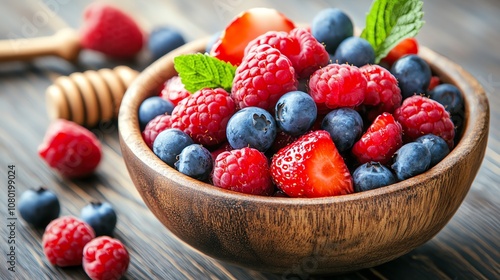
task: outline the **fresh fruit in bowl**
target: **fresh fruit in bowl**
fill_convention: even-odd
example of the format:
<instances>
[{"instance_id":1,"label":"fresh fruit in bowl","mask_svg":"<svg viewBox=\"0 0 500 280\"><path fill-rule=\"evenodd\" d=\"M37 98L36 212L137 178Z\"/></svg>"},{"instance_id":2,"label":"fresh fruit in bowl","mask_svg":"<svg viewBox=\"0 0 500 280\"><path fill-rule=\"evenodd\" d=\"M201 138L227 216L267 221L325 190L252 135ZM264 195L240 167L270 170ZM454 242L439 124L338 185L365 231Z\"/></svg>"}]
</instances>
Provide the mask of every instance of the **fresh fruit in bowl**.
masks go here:
<instances>
[{"instance_id":1,"label":"fresh fruit in bowl","mask_svg":"<svg viewBox=\"0 0 500 280\"><path fill-rule=\"evenodd\" d=\"M283 126L281 97L298 90L301 83L294 64L280 48L290 46L303 47L281 32L291 34L299 28L288 31L267 31L257 36L237 67L211 55L193 54L205 50L208 39L191 42L158 60L140 75L125 95L119 115L120 141L123 155L132 180L148 207L171 232L201 252L224 261L258 270L284 273L308 260L315 263L314 274L347 272L380 264L396 258L426 242L444 227L463 200L475 176L484 155L487 140L489 111L486 95L474 78L454 63L424 47L420 47L418 56L443 83L452 84L462 91L464 124L459 127L449 126L450 114L442 104L425 96L426 91L404 98L400 91L394 88L395 75L388 70L377 69L363 70L350 64L312 63L314 70L306 80L305 93L310 96L317 110L308 111L307 128L289 134ZM207 122L206 131L211 137L205 138L188 125L165 128L155 139L152 151L141 135L138 110L144 100L160 93L156 90L162 83L178 75L191 96L179 102L172 112L172 119L186 119L190 124ZM165 141L162 136L177 129L191 142L203 145L215 155L212 177L201 181L175 170L176 153L166 163L155 154L182 150L171 141L168 150L155 149L156 144ZM419 133L441 138L449 149L444 158L415 169L408 175L408 156L423 151L430 155L431 145L418 142L426 142ZM359 130L340 149L340 125ZM377 63L397 44L397 39L389 46L373 45ZM209 98L190 100L202 91L228 92L211 102ZM356 184L360 178L377 177L377 172L393 178L375 179L379 185ZM328 115L336 109L347 115L336 125L329 125L334 116ZM219 112L221 98L228 105L233 98L236 107ZM418 0L413 11L417 28L421 7ZM367 41L375 36L367 23L364 33ZM182 109L182 116L176 115L176 107L184 108L195 103L191 109ZM304 110L296 114L302 125ZM363 164L367 165L363 171L354 172ZM410 32L398 39L416 35ZM411 66L403 69L413 71L418 68Z\"/></svg>"}]
</instances>

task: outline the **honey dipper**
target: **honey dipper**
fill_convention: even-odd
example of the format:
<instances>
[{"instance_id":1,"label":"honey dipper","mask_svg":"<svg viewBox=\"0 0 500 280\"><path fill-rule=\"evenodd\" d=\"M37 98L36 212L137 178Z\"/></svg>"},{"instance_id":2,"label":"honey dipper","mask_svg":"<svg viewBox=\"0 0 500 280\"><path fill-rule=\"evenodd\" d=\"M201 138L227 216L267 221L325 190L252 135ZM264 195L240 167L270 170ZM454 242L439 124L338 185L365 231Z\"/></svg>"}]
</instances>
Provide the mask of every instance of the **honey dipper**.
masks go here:
<instances>
[{"instance_id":1,"label":"honey dipper","mask_svg":"<svg viewBox=\"0 0 500 280\"><path fill-rule=\"evenodd\" d=\"M62 76L57 78L52 85L47 88L46 93L46 104L49 117L53 119L60 118L67 119L88 127L92 127L96 125L101 121L107 121L117 117L122 98L127 88L138 74L138 72L126 66L119 66L112 69L88 70L82 73L73 73L68 76Z\"/></svg>"}]
</instances>

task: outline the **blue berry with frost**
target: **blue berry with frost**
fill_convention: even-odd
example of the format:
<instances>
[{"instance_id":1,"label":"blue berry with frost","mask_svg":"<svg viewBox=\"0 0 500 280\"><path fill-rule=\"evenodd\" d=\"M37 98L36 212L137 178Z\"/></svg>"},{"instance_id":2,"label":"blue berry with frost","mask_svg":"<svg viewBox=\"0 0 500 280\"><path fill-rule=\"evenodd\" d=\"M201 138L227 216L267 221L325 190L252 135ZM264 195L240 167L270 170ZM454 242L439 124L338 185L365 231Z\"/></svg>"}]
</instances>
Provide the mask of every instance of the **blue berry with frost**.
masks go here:
<instances>
[{"instance_id":1,"label":"blue berry with frost","mask_svg":"<svg viewBox=\"0 0 500 280\"><path fill-rule=\"evenodd\" d=\"M275 117L278 127L282 130L293 136L301 135L308 131L311 128L315 121L317 116L317 107L315 102L309 94L301 91L292 91L281 96L275 106Z\"/></svg>"},{"instance_id":2,"label":"blue berry with frost","mask_svg":"<svg viewBox=\"0 0 500 280\"><path fill-rule=\"evenodd\" d=\"M148 98L143 101L139 107L138 115L141 131L146 127L147 123L157 116L165 114L171 114L175 105L171 102L158 96L154 96Z\"/></svg>"},{"instance_id":3,"label":"blue berry with frost","mask_svg":"<svg viewBox=\"0 0 500 280\"><path fill-rule=\"evenodd\" d=\"M348 15L341 10L336 8L329 8L321 11L313 18L311 26L311 33L320 43L324 43L326 49L330 54L334 53L341 42L347 38L353 36L354 30L353 24Z\"/></svg>"},{"instance_id":4,"label":"blue berry with frost","mask_svg":"<svg viewBox=\"0 0 500 280\"><path fill-rule=\"evenodd\" d=\"M333 62L341 64L347 63L354 66L361 67L367 64L375 64L375 52L371 44L366 40L362 38L358 37L348 37L340 43L335 52L332 61Z\"/></svg>"},{"instance_id":5,"label":"blue berry with frost","mask_svg":"<svg viewBox=\"0 0 500 280\"><path fill-rule=\"evenodd\" d=\"M421 143L429 149L431 155L431 159L430 166L432 167L438 163L448 155L450 151L448 145L444 139L433 134L427 134L416 139L415 142Z\"/></svg>"},{"instance_id":6,"label":"blue berry with frost","mask_svg":"<svg viewBox=\"0 0 500 280\"><path fill-rule=\"evenodd\" d=\"M431 70L427 62L418 55L406 55L397 60L391 67L390 71L398 81L398 84L400 88L403 99L405 99L416 94L416 95L425 94L429 86L432 75Z\"/></svg>"},{"instance_id":7,"label":"blue berry with frost","mask_svg":"<svg viewBox=\"0 0 500 280\"><path fill-rule=\"evenodd\" d=\"M258 107L254 107L246 107L238 111L232 116L228 122L226 132L227 139L230 145L234 149L240 149L246 147L254 148L262 152L267 151L272 145L275 139L277 132L277 127L275 119L270 113L263 109Z\"/></svg>"},{"instance_id":8,"label":"blue berry with frost","mask_svg":"<svg viewBox=\"0 0 500 280\"><path fill-rule=\"evenodd\" d=\"M213 159L211 153L206 148L201 145L197 144L191 144L183 149L179 156L178 160L175 164L175 168L180 172L188 176L201 181L206 181L211 173L213 168Z\"/></svg>"},{"instance_id":9,"label":"blue berry with frost","mask_svg":"<svg viewBox=\"0 0 500 280\"><path fill-rule=\"evenodd\" d=\"M50 222L58 217L60 213L60 204L56 195L51 191L44 187L40 187L37 189L29 189L22 193L18 203L20 215L27 223L39 228L47 226Z\"/></svg>"},{"instance_id":10,"label":"blue berry with frost","mask_svg":"<svg viewBox=\"0 0 500 280\"><path fill-rule=\"evenodd\" d=\"M94 229L96 237L105 235L112 237L117 221L117 216L115 211L110 203L104 202L92 202L83 207L80 214L80 218Z\"/></svg>"},{"instance_id":11,"label":"blue berry with frost","mask_svg":"<svg viewBox=\"0 0 500 280\"><path fill-rule=\"evenodd\" d=\"M156 138L153 143L153 151L159 158L173 168L177 158L184 148L195 143L190 136L184 132L178 129L174 128L170 128L161 132Z\"/></svg>"},{"instance_id":12,"label":"blue berry with frost","mask_svg":"<svg viewBox=\"0 0 500 280\"><path fill-rule=\"evenodd\" d=\"M429 150L424 144L417 142L411 142L402 146L395 154L395 158L394 162L391 167L394 172L395 172L397 179L401 181L412 177L422 173L426 171L430 168L431 159L431 155Z\"/></svg>"},{"instance_id":13,"label":"blue berry with frost","mask_svg":"<svg viewBox=\"0 0 500 280\"><path fill-rule=\"evenodd\" d=\"M323 119L321 125L321 129L325 130L329 133L339 152L343 153L349 150L354 144L363 134L363 122L362 118L358 112L349 108L341 108L330 111Z\"/></svg>"},{"instance_id":14,"label":"blue berry with frost","mask_svg":"<svg viewBox=\"0 0 500 280\"><path fill-rule=\"evenodd\" d=\"M383 165L378 162L367 162L356 168L353 174L353 179L355 192L360 192L374 189L389 185L395 183L396 179L394 175L389 168Z\"/></svg>"},{"instance_id":15,"label":"blue berry with frost","mask_svg":"<svg viewBox=\"0 0 500 280\"><path fill-rule=\"evenodd\" d=\"M170 52L186 43L185 39L178 29L169 26L158 26L153 29L148 38L148 47L152 55L155 60Z\"/></svg>"}]
</instances>

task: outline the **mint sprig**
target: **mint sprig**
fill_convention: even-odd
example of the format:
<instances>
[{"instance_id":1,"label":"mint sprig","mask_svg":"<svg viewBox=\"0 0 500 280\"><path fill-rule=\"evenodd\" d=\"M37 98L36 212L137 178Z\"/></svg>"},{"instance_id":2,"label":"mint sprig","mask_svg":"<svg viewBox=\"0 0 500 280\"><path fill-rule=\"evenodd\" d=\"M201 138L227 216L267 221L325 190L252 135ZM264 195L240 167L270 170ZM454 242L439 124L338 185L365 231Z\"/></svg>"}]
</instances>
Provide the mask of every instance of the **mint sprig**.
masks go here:
<instances>
[{"instance_id":1,"label":"mint sprig","mask_svg":"<svg viewBox=\"0 0 500 280\"><path fill-rule=\"evenodd\" d=\"M360 36L368 41L374 48L376 56L375 63L379 63L381 59L385 57L389 52L393 48L400 42L407 38L416 36L424 23L422 8L424 3L420 0L375 0L372 4L371 8L366 18L366 25Z\"/></svg>"},{"instance_id":2,"label":"mint sprig","mask_svg":"<svg viewBox=\"0 0 500 280\"><path fill-rule=\"evenodd\" d=\"M231 89L233 80L235 75L236 67L228 63L206 54L196 53L198 54L190 54L180 55L174 58L174 69L177 71L186 90L192 93L204 88L223 88L229 92Z\"/></svg>"}]
</instances>

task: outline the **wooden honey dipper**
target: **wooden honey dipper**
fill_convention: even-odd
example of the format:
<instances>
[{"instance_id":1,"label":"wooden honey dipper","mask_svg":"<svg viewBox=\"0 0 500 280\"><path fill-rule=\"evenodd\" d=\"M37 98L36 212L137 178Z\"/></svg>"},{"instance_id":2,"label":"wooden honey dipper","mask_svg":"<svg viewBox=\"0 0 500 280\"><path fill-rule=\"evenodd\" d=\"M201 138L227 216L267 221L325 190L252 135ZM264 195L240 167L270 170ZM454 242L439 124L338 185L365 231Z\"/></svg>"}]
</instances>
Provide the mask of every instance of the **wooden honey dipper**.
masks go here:
<instances>
[{"instance_id":1,"label":"wooden honey dipper","mask_svg":"<svg viewBox=\"0 0 500 280\"><path fill-rule=\"evenodd\" d=\"M117 117L120 105L124 94L126 90L139 72L126 66L119 66L112 69L89 70L82 73L73 73L68 76L62 76L57 78L52 85L47 88L46 93L46 104L49 117L53 119L61 118L73 121L77 123L88 127L92 127L96 125L101 121L107 121Z\"/></svg>"}]
</instances>

